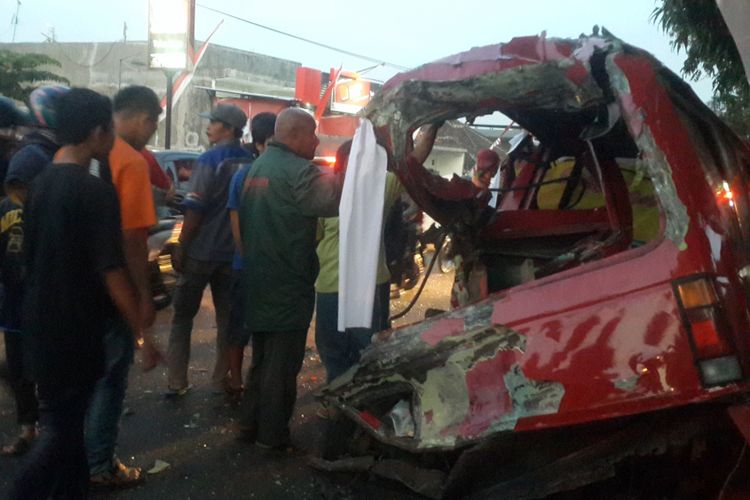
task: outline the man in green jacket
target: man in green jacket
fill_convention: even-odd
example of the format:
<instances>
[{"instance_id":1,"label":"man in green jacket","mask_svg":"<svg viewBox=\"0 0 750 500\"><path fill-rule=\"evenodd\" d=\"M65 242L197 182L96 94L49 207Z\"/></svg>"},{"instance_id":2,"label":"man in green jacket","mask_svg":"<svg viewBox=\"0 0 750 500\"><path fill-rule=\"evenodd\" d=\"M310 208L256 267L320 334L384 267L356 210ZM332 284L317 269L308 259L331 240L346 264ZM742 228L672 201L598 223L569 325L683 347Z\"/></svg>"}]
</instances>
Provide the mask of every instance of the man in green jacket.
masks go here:
<instances>
[{"instance_id":1,"label":"man in green jacket","mask_svg":"<svg viewBox=\"0 0 750 500\"><path fill-rule=\"evenodd\" d=\"M288 424L292 414L296 397L296 379L303 362L307 333L313 312L315 299L314 286L319 267L315 251L317 218L337 216L344 176L311 164L319 140L315 134L316 124L312 116L302 109L290 108L279 114L275 126L274 141L256 161L246 176L240 210L240 219L246 286L246 324L252 335L252 363L242 404L240 426L242 437L262 448L285 450L290 446Z\"/></svg>"}]
</instances>

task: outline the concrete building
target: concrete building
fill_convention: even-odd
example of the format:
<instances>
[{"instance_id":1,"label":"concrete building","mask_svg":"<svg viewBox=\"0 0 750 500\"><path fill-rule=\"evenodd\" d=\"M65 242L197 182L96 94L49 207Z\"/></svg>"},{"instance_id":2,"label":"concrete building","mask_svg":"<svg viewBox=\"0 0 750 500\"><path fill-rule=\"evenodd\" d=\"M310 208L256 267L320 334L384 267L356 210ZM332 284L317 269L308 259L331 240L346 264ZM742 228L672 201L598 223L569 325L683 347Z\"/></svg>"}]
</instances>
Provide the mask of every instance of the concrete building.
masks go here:
<instances>
[{"instance_id":1,"label":"concrete building","mask_svg":"<svg viewBox=\"0 0 750 500\"><path fill-rule=\"evenodd\" d=\"M460 177L468 175L475 162L477 153L480 149L489 148L492 144L492 140L477 131L465 123L458 121L449 121L444 124L439 131L432 151L425 162L424 166L439 173L442 177L451 178L454 174Z\"/></svg>"},{"instance_id":2,"label":"concrete building","mask_svg":"<svg viewBox=\"0 0 750 500\"><path fill-rule=\"evenodd\" d=\"M175 101L173 108L171 144L172 149L203 150L208 146L204 132L208 122L197 115L210 110L214 100L227 100L242 107L249 116L265 111L275 111L300 103L295 99L298 69L301 63L223 46L210 44L185 90ZM26 53L42 53L60 62L61 68L48 68L69 80L72 86L88 87L112 97L120 87L135 84L149 86L163 99L166 93L167 80L164 71L147 69L147 43L136 41L98 43L65 43L55 42L0 44L0 49ZM432 153L424 165L445 177L466 175L474 164L477 151L492 145L492 140L464 123L454 120L441 128ZM320 123L319 132L322 142L319 154L332 155L345 136L353 135L356 121L347 116L329 116ZM312 88L307 87L308 100L313 100L323 91L328 80L328 73L312 70L304 70L302 76ZM151 146L159 149L164 147L165 122L162 120ZM368 83L368 91L376 92L380 85ZM314 80L320 80L322 85L317 89Z\"/></svg>"},{"instance_id":3,"label":"concrete building","mask_svg":"<svg viewBox=\"0 0 750 500\"><path fill-rule=\"evenodd\" d=\"M295 91L295 75L300 63L246 51L210 44L190 83L176 102L173 108L171 148L200 150L207 147L204 131L207 123L197 115L211 108L212 94L204 88L230 89L237 92L293 99ZM129 41L100 43L62 43L56 42L0 44L0 49L29 53L43 53L62 63L60 68L49 68L69 80L71 85L88 87L108 96L113 96L119 87L134 84L149 86L161 97L165 97L167 81L164 71L147 69L147 42ZM156 147L164 147L164 121L163 119L153 142Z\"/></svg>"}]
</instances>

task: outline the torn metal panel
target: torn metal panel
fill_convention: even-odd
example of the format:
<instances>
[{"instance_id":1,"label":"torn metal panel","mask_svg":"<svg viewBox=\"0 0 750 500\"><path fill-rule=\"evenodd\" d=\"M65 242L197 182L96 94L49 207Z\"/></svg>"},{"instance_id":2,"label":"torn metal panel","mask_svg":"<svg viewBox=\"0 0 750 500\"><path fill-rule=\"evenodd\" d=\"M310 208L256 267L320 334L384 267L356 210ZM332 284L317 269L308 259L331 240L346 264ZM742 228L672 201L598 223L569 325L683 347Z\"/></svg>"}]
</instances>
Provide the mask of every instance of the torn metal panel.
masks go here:
<instances>
[{"instance_id":1,"label":"torn metal panel","mask_svg":"<svg viewBox=\"0 0 750 500\"><path fill-rule=\"evenodd\" d=\"M564 392L563 385L557 382L529 380L518 365L514 365L512 369L505 374L504 381L510 393L514 408L517 412L519 417L526 416L550 414L558 411Z\"/></svg>"},{"instance_id":2,"label":"torn metal panel","mask_svg":"<svg viewBox=\"0 0 750 500\"><path fill-rule=\"evenodd\" d=\"M520 418L557 412L564 393L562 385L556 382L528 380L519 364L525 351L525 336L503 326L491 324L493 306L487 302L442 315L419 324L390 332L375 341L363 354L360 363L323 390L323 395L328 401L368 426L378 438L406 449L417 450L454 448L501 431L513 429ZM385 416L392 402L381 408L381 401L395 398L409 400L416 431L413 437L396 437ZM372 421L362 417L361 412L373 413L385 425L373 426Z\"/></svg>"},{"instance_id":3,"label":"torn metal panel","mask_svg":"<svg viewBox=\"0 0 750 500\"><path fill-rule=\"evenodd\" d=\"M410 164L407 155L411 147L411 134L421 124L462 117L470 118L499 110L554 149L569 150L579 147L578 135L611 100L598 85L586 62L571 56L580 42L542 37L518 37L505 44L477 48L421 67L397 76L388 82L362 113L373 122L380 137L389 146L393 168L412 198L437 221L444 225L474 226L484 204L476 202L476 191L469 182L461 179L445 180L431 174L420 165Z\"/></svg>"},{"instance_id":4,"label":"torn metal panel","mask_svg":"<svg viewBox=\"0 0 750 500\"><path fill-rule=\"evenodd\" d=\"M590 77L583 85L577 85L566 76L569 63L560 62L537 65L521 65L500 73L489 73L457 81L439 81L405 80L394 88L382 92L373 98L364 113L376 127L387 127L393 148L392 152L397 159L404 156L407 150L408 133L424 122L452 119L465 116L470 108L472 115L486 114L502 108L507 115L513 118L517 115L522 123L527 122L520 110L527 108L563 114L595 107L603 103L603 96L600 89ZM557 139L554 134L546 134L542 131L541 135L553 142Z\"/></svg>"},{"instance_id":5,"label":"torn metal panel","mask_svg":"<svg viewBox=\"0 0 750 500\"><path fill-rule=\"evenodd\" d=\"M633 138L641 153L641 158L636 166L645 168L652 181L666 219L665 237L670 240L680 249L685 249L685 240L689 226L689 218L687 208L678 196L672 175L672 169L662 150L658 147L648 126L644 121L643 110L634 105L628 79L617 65L612 54L606 58L606 66L611 86L617 97L627 125Z\"/></svg>"}]
</instances>

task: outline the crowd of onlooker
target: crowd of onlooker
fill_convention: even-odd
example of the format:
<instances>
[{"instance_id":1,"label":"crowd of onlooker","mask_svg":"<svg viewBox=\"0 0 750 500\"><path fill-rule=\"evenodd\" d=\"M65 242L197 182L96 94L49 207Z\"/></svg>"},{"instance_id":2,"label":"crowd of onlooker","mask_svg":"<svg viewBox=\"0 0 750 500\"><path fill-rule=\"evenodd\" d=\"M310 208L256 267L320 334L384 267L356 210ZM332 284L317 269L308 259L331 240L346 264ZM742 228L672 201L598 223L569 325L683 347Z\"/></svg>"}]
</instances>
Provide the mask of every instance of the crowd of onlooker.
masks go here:
<instances>
[{"instance_id":1,"label":"crowd of onlooker","mask_svg":"<svg viewBox=\"0 0 750 500\"><path fill-rule=\"evenodd\" d=\"M316 311L316 344L330 381L354 365L374 332L388 328L390 275L381 240L371 327L338 331L339 204L352 141L338 148L335 168L319 167L313 161L318 143L315 119L304 109L288 108L278 114L259 113L250 120L251 142L240 144L249 119L239 107L219 103L209 114L206 135L212 147L197 158L182 206L184 217L172 266L179 272L168 344L164 352L153 337L154 308L148 272L147 231L157 222L153 186L171 195L172 190L146 146L156 130L162 109L156 93L141 85L121 89L112 100L89 89L44 86L30 93L28 115L0 97L0 130L22 124L30 128L18 144L1 156L0 175L4 175L4 197L0 202L0 278L3 288L0 323L5 332L6 368L2 374L14 395L20 433L2 448L3 455L25 455L8 498L85 498L90 485L114 487L132 485L144 479L140 468L121 463L115 452L130 367L139 348L145 370L167 363L167 398L184 398L192 388L188 376L193 320L209 285L216 315L216 360L211 378L213 390L234 402L241 412L238 437L271 454L293 451L289 429L309 326ZM386 174L384 212L394 205L404 189L394 174ZM420 163L428 156L437 128L428 128L412 153ZM244 347L252 344L251 364L243 384ZM322 408L318 415L326 419L330 412Z\"/></svg>"}]
</instances>

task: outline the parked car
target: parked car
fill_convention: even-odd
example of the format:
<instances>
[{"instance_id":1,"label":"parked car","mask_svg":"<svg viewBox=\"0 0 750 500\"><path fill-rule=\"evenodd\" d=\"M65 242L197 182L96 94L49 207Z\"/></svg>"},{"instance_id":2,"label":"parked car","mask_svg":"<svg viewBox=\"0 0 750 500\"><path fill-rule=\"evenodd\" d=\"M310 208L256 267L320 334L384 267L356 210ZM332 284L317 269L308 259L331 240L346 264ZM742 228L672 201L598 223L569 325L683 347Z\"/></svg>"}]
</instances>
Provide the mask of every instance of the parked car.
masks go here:
<instances>
[{"instance_id":1,"label":"parked car","mask_svg":"<svg viewBox=\"0 0 750 500\"><path fill-rule=\"evenodd\" d=\"M398 75L387 81L363 113L372 121L406 190L425 212L451 232L453 251L479 270L480 296L472 303L425 321L378 334L354 367L321 390L322 401L340 410L337 450L328 450L329 459L341 451L372 457L371 461L341 461L340 468L359 467L399 480L430 497L475 495L484 498L539 498L614 477L635 464L633 483L642 478L646 458L678 457L680 477L706 478L740 453L741 436L729 426L728 410L741 429L749 429L750 317L750 159L748 147L679 78L649 54L608 34L569 40L535 36L515 38L508 43L471 49ZM499 110L532 134L537 141L502 167L515 169L513 184L503 186L494 210L467 179L437 177L408 157L413 132L424 123L490 114ZM703 444L719 437L731 441L717 462L701 465ZM675 492L673 479L657 473L650 487Z\"/></svg>"},{"instance_id":2,"label":"parked car","mask_svg":"<svg viewBox=\"0 0 750 500\"><path fill-rule=\"evenodd\" d=\"M184 193L188 188L188 184L192 172L193 164L200 154L192 151L171 150L153 152L159 164L169 177L178 193Z\"/></svg>"},{"instance_id":3,"label":"parked car","mask_svg":"<svg viewBox=\"0 0 750 500\"><path fill-rule=\"evenodd\" d=\"M149 277L154 305L158 311L171 305L177 281L177 273L172 265L173 257L179 245L179 236L182 228L183 220L181 214L170 217L160 218L157 224L149 229L147 242L148 252Z\"/></svg>"},{"instance_id":4,"label":"parked car","mask_svg":"<svg viewBox=\"0 0 750 500\"><path fill-rule=\"evenodd\" d=\"M166 150L153 153L160 166L169 177L175 187L175 195L173 200L162 206L157 206L157 210L160 214L158 223L149 230L148 242L149 254L149 271L152 291L155 306L158 310L167 307L171 304L177 280L177 274L172 265L172 259L179 243L179 237L182 227L182 208L181 203L187 191L193 165L200 153L190 151Z\"/></svg>"}]
</instances>

